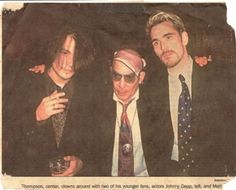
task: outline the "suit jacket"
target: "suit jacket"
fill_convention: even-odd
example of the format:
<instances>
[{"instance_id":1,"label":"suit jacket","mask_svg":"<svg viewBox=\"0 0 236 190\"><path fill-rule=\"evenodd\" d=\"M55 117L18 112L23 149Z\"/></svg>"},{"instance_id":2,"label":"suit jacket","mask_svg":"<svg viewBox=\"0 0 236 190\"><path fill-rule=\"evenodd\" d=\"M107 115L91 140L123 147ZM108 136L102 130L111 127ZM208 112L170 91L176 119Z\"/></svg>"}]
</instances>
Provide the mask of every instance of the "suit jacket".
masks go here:
<instances>
[{"instance_id":1,"label":"suit jacket","mask_svg":"<svg viewBox=\"0 0 236 190\"><path fill-rule=\"evenodd\" d=\"M196 63L193 63L192 84L192 117L193 141L192 139L194 153L193 154L195 165L191 169L189 175L192 176L223 176L227 174L227 160L228 154L227 150L228 142L227 138L228 136L227 132L232 124L228 118L228 114L229 110L225 103L226 103L225 95L227 86L227 82L224 80L227 73L221 65L216 63L211 63L203 67L198 66ZM150 78L149 89L151 88L153 103L151 103L157 107L162 107L164 112L170 112L168 80L168 74L165 67L158 70L158 74L154 75ZM179 175L180 169L181 169L177 162L173 161L170 168L169 175ZM164 124L168 124L171 120L171 117L166 117Z\"/></svg>"},{"instance_id":2,"label":"suit jacket","mask_svg":"<svg viewBox=\"0 0 236 190\"><path fill-rule=\"evenodd\" d=\"M152 111L152 106L150 105L150 101L141 88L140 91L140 96L137 102L137 111L140 123L140 127L142 146L148 172L150 176L166 175L166 171L165 166L169 165L163 163L167 163L170 159L173 141L173 133L171 127L171 123L164 125L165 117L168 117L168 112L164 117L160 118L159 112ZM111 176L112 166L113 149L115 136L116 114L116 103L113 99L113 92L111 87L108 93L107 91L107 96L100 101L99 116L97 114L97 123L99 123L100 131L100 150L98 154L100 158L99 165L101 166L98 175L101 176Z\"/></svg>"},{"instance_id":3,"label":"suit jacket","mask_svg":"<svg viewBox=\"0 0 236 190\"><path fill-rule=\"evenodd\" d=\"M84 171L82 170L81 175L92 175L89 168L90 162L89 158L91 158L93 138L91 134L92 129L89 127L90 117L90 108L92 108L90 98L90 94L93 94L87 81L83 80L83 75L74 76L74 93L71 99L71 103L68 110L65 124L59 147L57 147L53 128L51 118L36 124L35 113L36 109L44 97L49 96L46 92L45 85L45 77L42 75L27 73L23 73L24 79L17 85L17 92L14 96L14 99L12 103L16 105L14 108L14 115L12 118L12 139L10 149L10 159L12 160L13 166L11 173L13 175L41 176L50 175L48 159L58 156L74 155L80 158L84 163Z\"/></svg>"}]
</instances>

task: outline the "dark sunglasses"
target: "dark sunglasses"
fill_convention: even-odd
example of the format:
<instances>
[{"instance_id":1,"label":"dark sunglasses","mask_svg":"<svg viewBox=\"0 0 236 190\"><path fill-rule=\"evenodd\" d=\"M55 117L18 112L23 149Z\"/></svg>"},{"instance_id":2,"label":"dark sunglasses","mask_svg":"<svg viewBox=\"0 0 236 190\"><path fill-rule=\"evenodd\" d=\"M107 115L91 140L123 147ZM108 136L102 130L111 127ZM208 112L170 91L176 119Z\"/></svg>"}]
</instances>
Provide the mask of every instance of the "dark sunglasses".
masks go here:
<instances>
[{"instance_id":1,"label":"dark sunglasses","mask_svg":"<svg viewBox=\"0 0 236 190\"><path fill-rule=\"evenodd\" d=\"M111 72L112 80L115 81L119 81L123 78L121 77L124 77L125 82L130 83L136 82L135 81L137 78L139 76L134 73L129 74L125 75L122 75L114 71Z\"/></svg>"}]
</instances>

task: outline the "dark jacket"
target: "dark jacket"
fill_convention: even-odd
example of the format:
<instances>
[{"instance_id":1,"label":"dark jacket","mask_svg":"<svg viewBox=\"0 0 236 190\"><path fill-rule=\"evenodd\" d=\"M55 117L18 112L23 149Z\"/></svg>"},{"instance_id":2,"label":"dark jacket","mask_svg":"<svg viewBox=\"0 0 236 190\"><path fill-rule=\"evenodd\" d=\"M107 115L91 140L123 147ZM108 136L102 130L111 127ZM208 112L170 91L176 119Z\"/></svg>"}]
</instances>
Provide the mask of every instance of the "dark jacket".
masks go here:
<instances>
[{"instance_id":1,"label":"dark jacket","mask_svg":"<svg viewBox=\"0 0 236 190\"><path fill-rule=\"evenodd\" d=\"M161 113L157 110L153 110L150 99L146 96L145 92L140 89L140 93L139 98L137 101L137 111L139 119L142 145L145 160L148 172L150 176L155 176L166 175L166 167L170 159L173 142L173 132L171 127L171 123L164 123L169 116L167 112L165 113ZM100 134L100 151L99 155L100 159L99 166L100 164L99 176L111 176L112 167L113 147L114 145L116 117L116 103L113 99L113 93L111 86L105 96L100 100L100 108L98 108L97 122L99 125L101 131Z\"/></svg>"},{"instance_id":2,"label":"dark jacket","mask_svg":"<svg viewBox=\"0 0 236 190\"><path fill-rule=\"evenodd\" d=\"M16 91L12 100L12 104L14 104L14 111L11 122L12 134L12 139L10 143L10 158L13 165L11 171L11 175L28 176L41 176L50 175L48 164L49 159L58 156L74 155L81 159L84 163L84 168L80 174L83 175L93 175L89 172L93 170L91 166L93 161L91 158L93 143L92 131L90 123L90 117L92 105L91 97L92 93L88 80L80 73L73 77L74 87L74 91L69 108L63 133L59 147L57 147L53 128L51 118L44 121L37 125L35 113L37 107L45 96L50 96L46 94L45 83L45 79L44 75L34 74L28 72L23 74L23 76L17 86Z\"/></svg>"},{"instance_id":3,"label":"dark jacket","mask_svg":"<svg viewBox=\"0 0 236 190\"><path fill-rule=\"evenodd\" d=\"M222 64L211 63L203 67L198 66L196 63L193 63L192 86L192 121L191 125L193 129L192 141L193 145L193 156L195 164L190 170L189 176L222 176L227 175L227 160L230 159L228 149L230 149L228 130L233 127L233 124L228 117L230 112L225 95L227 91L226 71ZM153 74L150 79L149 84L149 88L152 94L153 103L152 104L156 106L156 110L160 107L164 108L163 112L170 112L169 98L168 75L165 67L158 70L158 75ZM177 162L173 161L170 165L169 176L178 176L181 169ZM164 124L168 124L171 120L171 117L166 117Z\"/></svg>"}]
</instances>

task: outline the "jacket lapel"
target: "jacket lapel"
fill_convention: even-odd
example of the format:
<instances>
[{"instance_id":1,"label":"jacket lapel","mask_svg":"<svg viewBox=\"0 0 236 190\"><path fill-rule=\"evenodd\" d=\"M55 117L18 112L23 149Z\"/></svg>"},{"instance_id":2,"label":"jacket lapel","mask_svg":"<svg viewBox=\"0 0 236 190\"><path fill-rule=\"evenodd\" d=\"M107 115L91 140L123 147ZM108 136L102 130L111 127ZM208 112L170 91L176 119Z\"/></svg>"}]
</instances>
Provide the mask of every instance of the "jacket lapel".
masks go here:
<instances>
[{"instance_id":1,"label":"jacket lapel","mask_svg":"<svg viewBox=\"0 0 236 190\"><path fill-rule=\"evenodd\" d=\"M197 139L201 136L206 135L209 133L210 128L208 120L210 118L207 118L210 113L208 113L208 108L206 107L213 107L212 102L214 102L214 96L213 98L210 92L211 90L212 89L208 89L212 86L208 86L208 80L210 79L207 77L211 75L210 70L207 69L207 67L203 67L203 68L194 63L193 67L192 82L192 120L193 134Z\"/></svg>"},{"instance_id":2,"label":"jacket lapel","mask_svg":"<svg viewBox=\"0 0 236 190\"><path fill-rule=\"evenodd\" d=\"M107 98L104 106L103 104L100 111L103 116L104 117L99 118L100 120L101 126L100 124L101 130L101 149L101 155L103 155L101 158L101 162L103 166L102 168L103 174L103 175L107 175L110 176L111 174L112 164L113 150L115 134L116 116L116 103L117 102L113 101L112 96L108 99Z\"/></svg>"},{"instance_id":3,"label":"jacket lapel","mask_svg":"<svg viewBox=\"0 0 236 190\"><path fill-rule=\"evenodd\" d=\"M116 117L116 102L114 101L112 101L110 105L110 108L106 110L107 116L104 122L103 128L104 126L103 132L104 132L106 137L108 138L108 142L110 142L107 146L108 150L111 150L112 154L113 152L114 139L115 133Z\"/></svg>"},{"instance_id":4,"label":"jacket lapel","mask_svg":"<svg viewBox=\"0 0 236 190\"><path fill-rule=\"evenodd\" d=\"M200 112L199 108L200 110L199 104L201 101L202 96L201 98L201 96L202 92L201 94L202 89L200 72L199 71L195 63L193 65L192 82L192 110L193 108L192 121L193 121L198 117L200 113Z\"/></svg>"},{"instance_id":5,"label":"jacket lapel","mask_svg":"<svg viewBox=\"0 0 236 190\"><path fill-rule=\"evenodd\" d=\"M192 80L192 121L193 133L194 135L198 135L204 125L205 117L207 116L207 112L206 114L205 111L204 107L208 105L210 100L207 94L208 94L206 87L207 80L206 77L207 72L206 72L205 68L201 68L196 64L194 63L193 67ZM204 131L206 130L208 129L204 129Z\"/></svg>"}]
</instances>

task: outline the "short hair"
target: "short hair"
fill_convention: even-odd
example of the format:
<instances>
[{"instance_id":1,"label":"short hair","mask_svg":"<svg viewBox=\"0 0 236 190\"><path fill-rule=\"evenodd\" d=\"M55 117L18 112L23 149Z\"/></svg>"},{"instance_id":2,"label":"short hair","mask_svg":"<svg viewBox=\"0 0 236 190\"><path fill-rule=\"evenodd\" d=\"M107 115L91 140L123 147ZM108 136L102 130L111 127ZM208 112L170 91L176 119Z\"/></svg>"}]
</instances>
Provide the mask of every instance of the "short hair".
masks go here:
<instances>
[{"instance_id":1,"label":"short hair","mask_svg":"<svg viewBox=\"0 0 236 190\"><path fill-rule=\"evenodd\" d=\"M61 31L60 31L53 37L49 40L46 49L45 63L48 68L51 67L52 64L56 57L60 52L63 45L68 35L72 35L73 39L74 39L76 44L75 46L75 50L73 63L75 70L78 70L78 68L85 67L92 63L94 61L95 53L95 49L92 42L91 38L85 33L85 31L80 30L80 31L73 29L65 29Z\"/></svg>"},{"instance_id":2,"label":"short hair","mask_svg":"<svg viewBox=\"0 0 236 190\"><path fill-rule=\"evenodd\" d=\"M174 27L179 33L180 34L185 31L186 31L183 21L180 17L174 14L165 12L159 12L151 16L150 17L147 23L146 28L146 33L149 38L152 27L163 22L168 21L172 23Z\"/></svg>"}]
</instances>

